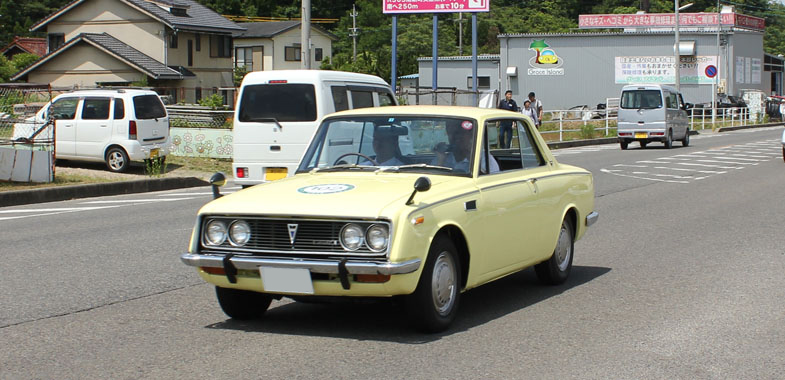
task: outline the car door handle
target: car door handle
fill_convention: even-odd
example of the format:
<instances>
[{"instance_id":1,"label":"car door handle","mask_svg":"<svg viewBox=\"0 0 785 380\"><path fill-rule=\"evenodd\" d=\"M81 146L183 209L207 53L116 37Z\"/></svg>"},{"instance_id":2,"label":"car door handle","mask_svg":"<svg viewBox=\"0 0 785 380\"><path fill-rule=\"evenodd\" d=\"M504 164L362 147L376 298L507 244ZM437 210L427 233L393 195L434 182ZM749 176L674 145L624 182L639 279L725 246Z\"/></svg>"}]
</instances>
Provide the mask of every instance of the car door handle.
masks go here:
<instances>
[{"instance_id":1,"label":"car door handle","mask_svg":"<svg viewBox=\"0 0 785 380\"><path fill-rule=\"evenodd\" d=\"M101 125L100 126L100 127L104 127L104 128L108 126L107 124L103 124Z\"/></svg>"}]
</instances>

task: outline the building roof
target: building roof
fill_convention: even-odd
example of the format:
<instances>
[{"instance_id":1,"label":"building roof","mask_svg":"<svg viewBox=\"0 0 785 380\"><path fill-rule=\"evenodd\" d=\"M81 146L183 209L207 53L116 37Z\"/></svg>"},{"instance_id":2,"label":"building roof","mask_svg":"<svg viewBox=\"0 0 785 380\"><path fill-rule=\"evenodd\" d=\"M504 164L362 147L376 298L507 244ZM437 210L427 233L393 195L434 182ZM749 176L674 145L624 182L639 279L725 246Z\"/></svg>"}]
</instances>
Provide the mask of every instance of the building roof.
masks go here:
<instances>
[{"instance_id":1,"label":"building roof","mask_svg":"<svg viewBox=\"0 0 785 380\"><path fill-rule=\"evenodd\" d=\"M233 33L233 38L271 38L292 29L297 28L301 25L301 21L274 21L270 22L256 22L244 23L238 24L246 29L243 31L238 31ZM333 40L339 39L333 34L318 25L311 24L312 29L315 29L326 35Z\"/></svg>"},{"instance_id":2,"label":"building roof","mask_svg":"<svg viewBox=\"0 0 785 380\"><path fill-rule=\"evenodd\" d=\"M161 22L170 28L176 30L184 30L201 32L228 33L244 30L243 28L210 9L192 0L117 0ZM38 30L67 12L88 0L74 0L33 25L29 30L34 31ZM169 11L169 8L176 8L184 11L183 15L176 15Z\"/></svg>"},{"instance_id":3,"label":"building roof","mask_svg":"<svg viewBox=\"0 0 785 380\"><path fill-rule=\"evenodd\" d=\"M46 55L47 46L47 42L45 38L20 37L16 36L11 43L1 49L0 50L0 54L5 54L12 49L16 48L24 52L41 56Z\"/></svg>"},{"instance_id":4,"label":"building roof","mask_svg":"<svg viewBox=\"0 0 785 380\"><path fill-rule=\"evenodd\" d=\"M11 79L16 80L20 79L50 60L66 51L70 48L82 42L89 44L123 62L154 79L181 79L194 75L189 71L183 70L179 67L169 67L126 44L106 33L97 34L91 33L82 33L68 41L65 45L45 56L26 68L14 75Z\"/></svg>"}]
</instances>

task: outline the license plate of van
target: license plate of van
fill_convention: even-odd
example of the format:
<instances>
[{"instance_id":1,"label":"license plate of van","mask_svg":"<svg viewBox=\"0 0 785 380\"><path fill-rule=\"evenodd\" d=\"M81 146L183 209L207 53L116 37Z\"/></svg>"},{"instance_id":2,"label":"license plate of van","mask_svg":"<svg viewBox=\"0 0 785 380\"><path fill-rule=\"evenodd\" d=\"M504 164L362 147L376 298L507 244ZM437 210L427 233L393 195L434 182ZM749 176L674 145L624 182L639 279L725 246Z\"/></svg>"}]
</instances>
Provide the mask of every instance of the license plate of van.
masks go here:
<instances>
[{"instance_id":1,"label":"license plate of van","mask_svg":"<svg viewBox=\"0 0 785 380\"><path fill-rule=\"evenodd\" d=\"M638 139L644 139L648 137L646 132L636 132L635 134L635 138Z\"/></svg>"},{"instance_id":2,"label":"license plate of van","mask_svg":"<svg viewBox=\"0 0 785 380\"><path fill-rule=\"evenodd\" d=\"M267 168L265 174L265 180L268 181L273 181L284 178L287 176L287 168Z\"/></svg>"},{"instance_id":3,"label":"license plate of van","mask_svg":"<svg viewBox=\"0 0 785 380\"><path fill-rule=\"evenodd\" d=\"M151 149L150 154L150 158L154 158L159 156L159 149L157 148L153 149Z\"/></svg>"}]
</instances>

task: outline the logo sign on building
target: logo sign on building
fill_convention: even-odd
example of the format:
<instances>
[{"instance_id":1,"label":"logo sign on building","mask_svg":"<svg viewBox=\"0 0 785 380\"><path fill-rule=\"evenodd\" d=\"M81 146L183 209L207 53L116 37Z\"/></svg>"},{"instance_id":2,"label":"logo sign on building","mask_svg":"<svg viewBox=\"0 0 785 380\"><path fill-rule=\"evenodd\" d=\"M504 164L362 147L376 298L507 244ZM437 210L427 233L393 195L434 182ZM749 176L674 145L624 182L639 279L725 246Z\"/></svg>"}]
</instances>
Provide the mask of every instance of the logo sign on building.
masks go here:
<instances>
[{"instance_id":1,"label":"logo sign on building","mask_svg":"<svg viewBox=\"0 0 785 380\"><path fill-rule=\"evenodd\" d=\"M675 15L671 13L661 13L659 14L601 14L579 15L579 28L584 29L609 28L634 28L675 27ZM765 30L765 19L734 13L722 13L721 18L721 25L761 31ZM680 27L716 27L718 23L718 13L680 13L679 21Z\"/></svg>"},{"instance_id":2,"label":"logo sign on building","mask_svg":"<svg viewBox=\"0 0 785 380\"><path fill-rule=\"evenodd\" d=\"M490 0L382 0L383 13L388 14L405 13L442 13L446 12L453 13L482 12L489 12L489 8Z\"/></svg>"},{"instance_id":3,"label":"logo sign on building","mask_svg":"<svg viewBox=\"0 0 785 380\"><path fill-rule=\"evenodd\" d=\"M564 70L561 66L563 65L563 59L557 55L554 49L553 49L543 40L534 40L530 43L529 50L533 51L534 55L529 61L528 75L534 76L564 75Z\"/></svg>"},{"instance_id":4,"label":"logo sign on building","mask_svg":"<svg viewBox=\"0 0 785 380\"><path fill-rule=\"evenodd\" d=\"M620 84L673 84L675 76L674 56L628 56L626 57L615 57L615 83ZM709 65L716 67L717 60L715 56L682 56L680 70L680 84L710 84L714 81L707 74Z\"/></svg>"}]
</instances>

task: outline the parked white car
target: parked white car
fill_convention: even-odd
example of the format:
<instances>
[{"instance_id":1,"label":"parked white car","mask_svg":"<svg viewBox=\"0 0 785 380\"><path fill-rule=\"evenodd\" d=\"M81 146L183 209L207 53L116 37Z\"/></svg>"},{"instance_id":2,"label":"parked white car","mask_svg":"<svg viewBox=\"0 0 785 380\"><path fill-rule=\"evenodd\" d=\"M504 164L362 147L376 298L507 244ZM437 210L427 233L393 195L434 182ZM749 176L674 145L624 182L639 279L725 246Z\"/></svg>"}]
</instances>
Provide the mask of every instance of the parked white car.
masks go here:
<instances>
[{"instance_id":1,"label":"parked white car","mask_svg":"<svg viewBox=\"0 0 785 380\"><path fill-rule=\"evenodd\" d=\"M37 112L35 116L22 123L15 124L13 138L25 140L39 141L54 139L56 159L105 162L109 170L116 172L122 172L127 170L131 162L152 159L163 161L169 152L170 143L168 114L157 93L149 90L130 89L102 90L81 90L59 95ZM51 128L52 122L56 128Z\"/></svg>"}]
</instances>

